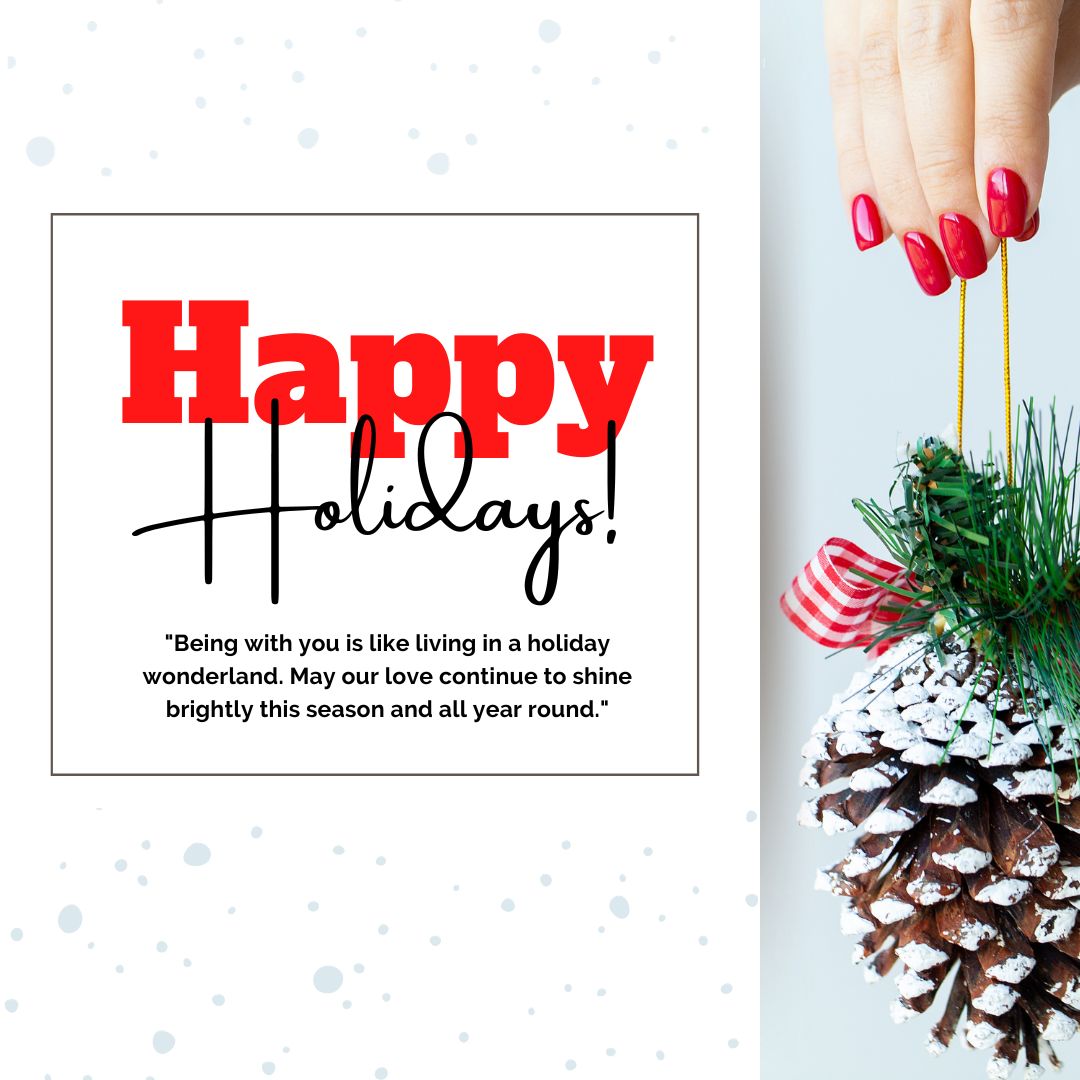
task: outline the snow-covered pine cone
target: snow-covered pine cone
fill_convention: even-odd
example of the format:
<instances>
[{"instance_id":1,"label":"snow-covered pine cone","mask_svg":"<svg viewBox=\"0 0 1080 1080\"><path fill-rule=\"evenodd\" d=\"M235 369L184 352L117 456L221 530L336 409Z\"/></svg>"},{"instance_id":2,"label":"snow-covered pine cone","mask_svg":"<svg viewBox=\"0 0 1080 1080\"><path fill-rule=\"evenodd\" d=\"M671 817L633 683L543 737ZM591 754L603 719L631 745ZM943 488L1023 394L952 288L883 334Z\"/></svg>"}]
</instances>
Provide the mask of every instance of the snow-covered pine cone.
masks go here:
<instances>
[{"instance_id":1,"label":"snow-covered pine cone","mask_svg":"<svg viewBox=\"0 0 1080 1080\"><path fill-rule=\"evenodd\" d=\"M995 1080L1008 1078L1023 1050L1025 1079L1040 1076L1043 1063L1058 1064L1050 1044L1073 1037L1080 1021L1080 829L1080 793L1074 740L1039 689L995 670L977 650L946 642L943 664L922 634L898 642L869 670L857 676L816 725L804 751L803 784L821 791L800 810L799 823L831 833L859 831L851 850L840 863L819 873L818 887L845 898L841 932L860 937L852 960L866 964L868 981L881 978L899 964L899 997L890 1008L897 1024L927 1011L955 968L943 1013L927 1041L930 1053L943 1054L962 1020L965 1040L974 1048L995 1047L987 1072Z\"/></svg>"}]
</instances>

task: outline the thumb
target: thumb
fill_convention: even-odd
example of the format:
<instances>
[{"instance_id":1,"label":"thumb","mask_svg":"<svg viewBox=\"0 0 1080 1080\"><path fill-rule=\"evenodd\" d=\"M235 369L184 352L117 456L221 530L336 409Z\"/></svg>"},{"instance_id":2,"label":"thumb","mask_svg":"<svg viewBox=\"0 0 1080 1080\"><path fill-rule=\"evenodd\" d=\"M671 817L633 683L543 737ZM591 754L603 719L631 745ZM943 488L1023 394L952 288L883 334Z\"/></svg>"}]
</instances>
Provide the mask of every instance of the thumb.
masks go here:
<instances>
[{"instance_id":1,"label":"thumb","mask_svg":"<svg viewBox=\"0 0 1080 1080\"><path fill-rule=\"evenodd\" d=\"M1055 54L1063 0L972 0L970 18L975 67L975 168L981 203L992 231L998 237L1019 237L1024 231L1041 198L1048 151L1050 106L1052 100Z\"/></svg>"}]
</instances>

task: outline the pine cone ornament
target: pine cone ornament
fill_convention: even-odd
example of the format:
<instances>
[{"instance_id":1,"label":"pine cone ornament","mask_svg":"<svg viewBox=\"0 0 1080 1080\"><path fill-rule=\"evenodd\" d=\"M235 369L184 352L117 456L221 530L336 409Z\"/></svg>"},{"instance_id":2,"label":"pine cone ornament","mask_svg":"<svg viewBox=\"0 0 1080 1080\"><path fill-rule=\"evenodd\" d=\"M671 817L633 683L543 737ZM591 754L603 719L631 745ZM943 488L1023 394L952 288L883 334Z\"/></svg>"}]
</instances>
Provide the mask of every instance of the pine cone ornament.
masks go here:
<instances>
[{"instance_id":1,"label":"pine cone ornament","mask_svg":"<svg viewBox=\"0 0 1080 1080\"><path fill-rule=\"evenodd\" d=\"M856 676L816 725L804 750L803 784L818 791L800 810L799 823L831 833L858 833L843 861L819 874L818 886L844 899L841 932L859 938L853 957L871 982L895 971L899 995L890 1008L899 1024L930 1009L940 994L945 1007L927 1042L931 1054L943 1054L959 1029L970 1047L993 1049L987 1075L1004 1080L1022 1060L1025 1080L1042 1075L1044 1064L1059 1065L1052 1045L1072 1038L1080 1026L1080 794L1076 741L1032 673L1022 670L999 671L971 642L914 633L890 647L870 669Z\"/></svg>"}]
</instances>

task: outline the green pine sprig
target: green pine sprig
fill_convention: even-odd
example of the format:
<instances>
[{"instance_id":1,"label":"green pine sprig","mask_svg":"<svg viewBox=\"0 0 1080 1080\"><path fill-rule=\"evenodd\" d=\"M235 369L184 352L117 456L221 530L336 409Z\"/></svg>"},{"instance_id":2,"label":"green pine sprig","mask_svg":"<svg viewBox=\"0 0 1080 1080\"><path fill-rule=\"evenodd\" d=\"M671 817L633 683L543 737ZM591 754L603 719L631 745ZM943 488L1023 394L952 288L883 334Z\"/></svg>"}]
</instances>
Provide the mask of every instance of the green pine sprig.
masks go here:
<instances>
[{"instance_id":1,"label":"green pine sprig","mask_svg":"<svg viewBox=\"0 0 1080 1080\"><path fill-rule=\"evenodd\" d=\"M967 459L937 438L920 439L900 467L886 507L874 501L854 500L855 507L895 561L906 569L908 582L888 586L893 600L886 607L897 617L868 647L901 634L925 631L936 649L950 637L976 646L1001 674L1009 674L1024 690L1043 689L1071 733L1080 733L1080 439L1072 429L1072 415L1062 432L1051 407L1046 433L1029 402L1022 411L1014 450L1015 476L1007 483L1004 466L990 452L982 462Z\"/></svg>"}]
</instances>

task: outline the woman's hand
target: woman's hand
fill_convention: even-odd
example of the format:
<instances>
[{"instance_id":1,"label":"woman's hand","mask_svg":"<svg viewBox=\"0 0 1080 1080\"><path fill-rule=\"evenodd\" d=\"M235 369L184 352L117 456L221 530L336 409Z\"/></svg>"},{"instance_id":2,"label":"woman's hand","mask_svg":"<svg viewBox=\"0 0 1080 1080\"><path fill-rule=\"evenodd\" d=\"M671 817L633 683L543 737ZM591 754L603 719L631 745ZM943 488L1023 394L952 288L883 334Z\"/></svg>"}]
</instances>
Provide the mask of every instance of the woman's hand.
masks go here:
<instances>
[{"instance_id":1,"label":"woman's hand","mask_svg":"<svg viewBox=\"0 0 1080 1080\"><path fill-rule=\"evenodd\" d=\"M878 245L891 233L900 238L919 285L931 296L948 290L953 273L967 279L983 274L1001 236L1029 240L1039 228L1038 210L1048 152L1049 111L1055 99L1080 81L1080 0L840 0L826 0L826 37L842 193L851 210L856 242L861 250Z\"/></svg>"}]
</instances>

